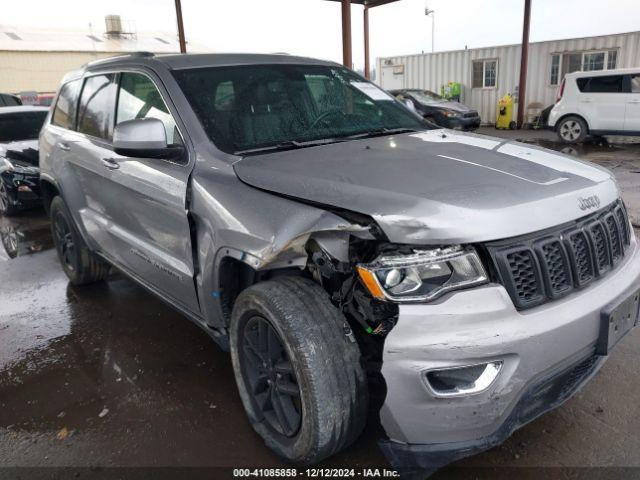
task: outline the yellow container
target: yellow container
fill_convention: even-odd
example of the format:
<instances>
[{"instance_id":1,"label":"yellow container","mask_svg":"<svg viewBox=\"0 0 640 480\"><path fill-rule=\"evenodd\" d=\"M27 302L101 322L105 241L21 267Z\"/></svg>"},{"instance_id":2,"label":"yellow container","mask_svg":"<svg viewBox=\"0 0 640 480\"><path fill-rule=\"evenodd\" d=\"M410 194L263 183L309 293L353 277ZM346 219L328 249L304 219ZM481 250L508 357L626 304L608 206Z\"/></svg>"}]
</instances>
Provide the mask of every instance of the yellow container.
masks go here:
<instances>
[{"instance_id":1,"label":"yellow container","mask_svg":"<svg viewBox=\"0 0 640 480\"><path fill-rule=\"evenodd\" d=\"M516 123L513 119L514 102L511 94L507 93L505 96L498 101L497 109L496 114L496 120L495 129L516 129Z\"/></svg>"}]
</instances>

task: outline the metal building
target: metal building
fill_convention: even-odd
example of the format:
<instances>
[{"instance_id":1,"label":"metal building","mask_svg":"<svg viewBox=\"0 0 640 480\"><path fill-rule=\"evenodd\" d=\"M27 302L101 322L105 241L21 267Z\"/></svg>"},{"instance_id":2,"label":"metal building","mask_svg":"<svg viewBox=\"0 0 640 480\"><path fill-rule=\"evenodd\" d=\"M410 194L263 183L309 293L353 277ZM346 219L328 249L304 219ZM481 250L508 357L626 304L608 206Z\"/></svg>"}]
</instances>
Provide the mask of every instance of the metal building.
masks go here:
<instances>
[{"instance_id":1,"label":"metal building","mask_svg":"<svg viewBox=\"0 0 640 480\"><path fill-rule=\"evenodd\" d=\"M381 58L377 59L378 82L384 89L411 88L423 88L439 93L442 86L451 81L461 83L461 101L479 110L483 123L494 123L496 119L496 106L498 99L508 92L517 95L519 78L521 45L520 44ZM581 70L603 70L615 68L640 67L640 31L619 34L529 43L528 75L525 104L525 124L529 114L554 103L558 84L566 73Z\"/></svg>"},{"instance_id":2,"label":"metal building","mask_svg":"<svg viewBox=\"0 0 640 480\"><path fill-rule=\"evenodd\" d=\"M42 93L55 92L63 75L70 71L78 68L90 61L133 51L149 51L155 53L179 53L180 49L177 37L174 33L138 33L117 16L111 15L105 19L105 26L98 31L79 31L55 29L37 29L4 25L0 25L0 92L7 93L33 92ZM190 43L190 52L204 50Z\"/></svg>"}]
</instances>

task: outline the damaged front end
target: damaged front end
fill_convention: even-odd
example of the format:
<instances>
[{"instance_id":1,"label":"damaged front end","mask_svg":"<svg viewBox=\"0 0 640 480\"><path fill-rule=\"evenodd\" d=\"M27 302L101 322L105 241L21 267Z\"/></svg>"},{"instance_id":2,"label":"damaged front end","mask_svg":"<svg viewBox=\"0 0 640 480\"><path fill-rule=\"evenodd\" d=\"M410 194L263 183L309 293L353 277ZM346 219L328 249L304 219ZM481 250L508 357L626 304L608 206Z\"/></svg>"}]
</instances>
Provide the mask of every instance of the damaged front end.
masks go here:
<instances>
[{"instance_id":1,"label":"damaged front end","mask_svg":"<svg viewBox=\"0 0 640 480\"><path fill-rule=\"evenodd\" d=\"M406 442L387 404L387 389L396 382L387 374L395 375L395 366L388 369L382 364L389 355L396 361L401 353L394 338L392 353L385 344L388 335L392 334L401 316L401 308L423 308L430 303L437 304L443 295L455 290L484 285L489 282L489 277L476 250L470 246L425 247L393 244L380 237L376 238L357 237L345 232L318 232L310 236L306 245L308 256L307 270L316 282L328 292L332 301L347 318L359 344L368 376L372 409L381 412L381 423L389 437L381 440L381 447L394 467L400 470L412 470L416 465L415 460L397 454L396 442ZM494 382L503 365L499 362L474 365L466 371L451 369L448 375L442 375L434 380L443 391L432 393L434 397L460 396L485 391ZM428 453L429 463L433 464L434 455ZM441 460L445 457L435 454Z\"/></svg>"}]
</instances>

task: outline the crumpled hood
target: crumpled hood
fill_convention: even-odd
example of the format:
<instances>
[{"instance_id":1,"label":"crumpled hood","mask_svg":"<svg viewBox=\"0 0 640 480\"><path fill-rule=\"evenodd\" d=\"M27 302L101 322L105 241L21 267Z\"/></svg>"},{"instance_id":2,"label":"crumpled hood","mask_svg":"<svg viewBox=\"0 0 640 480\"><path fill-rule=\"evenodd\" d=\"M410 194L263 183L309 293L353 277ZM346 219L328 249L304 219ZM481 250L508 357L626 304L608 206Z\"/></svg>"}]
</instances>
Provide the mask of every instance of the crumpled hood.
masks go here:
<instances>
[{"instance_id":1,"label":"crumpled hood","mask_svg":"<svg viewBox=\"0 0 640 480\"><path fill-rule=\"evenodd\" d=\"M4 157L14 164L26 167L39 167L38 144L38 139L33 140L26 140L4 143L0 143L0 157Z\"/></svg>"},{"instance_id":2,"label":"crumpled hood","mask_svg":"<svg viewBox=\"0 0 640 480\"><path fill-rule=\"evenodd\" d=\"M308 201L358 212L373 217L392 242L432 244L486 241L516 236L559 225L592 213L598 207L588 208L580 199L596 195L601 208L619 198L617 186L610 172L602 168L546 149L486 136L443 130L431 130L424 132L367 139L246 157L234 164L235 172L242 181L258 188Z\"/></svg>"}]
</instances>

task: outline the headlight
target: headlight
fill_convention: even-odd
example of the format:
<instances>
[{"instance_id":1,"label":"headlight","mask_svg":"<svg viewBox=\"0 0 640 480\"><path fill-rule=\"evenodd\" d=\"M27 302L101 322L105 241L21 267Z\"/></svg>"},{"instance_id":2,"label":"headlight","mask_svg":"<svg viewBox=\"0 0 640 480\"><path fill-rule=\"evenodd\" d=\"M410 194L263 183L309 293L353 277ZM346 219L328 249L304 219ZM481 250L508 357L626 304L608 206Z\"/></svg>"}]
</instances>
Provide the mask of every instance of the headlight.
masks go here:
<instances>
[{"instance_id":1,"label":"headlight","mask_svg":"<svg viewBox=\"0 0 640 480\"><path fill-rule=\"evenodd\" d=\"M459 113L452 111L443 111L443 115L450 118L457 117L459 116Z\"/></svg>"},{"instance_id":2,"label":"headlight","mask_svg":"<svg viewBox=\"0 0 640 480\"><path fill-rule=\"evenodd\" d=\"M475 249L471 247L452 246L452 247L424 250L414 249L412 254L384 254L370 264L358 264L357 270L361 279L371 294L378 299L399 302L424 302L431 301L445 293L456 289L478 285L488 282L488 277Z\"/></svg>"}]
</instances>

